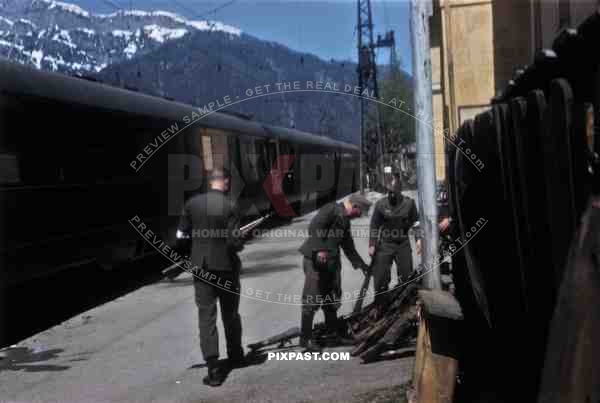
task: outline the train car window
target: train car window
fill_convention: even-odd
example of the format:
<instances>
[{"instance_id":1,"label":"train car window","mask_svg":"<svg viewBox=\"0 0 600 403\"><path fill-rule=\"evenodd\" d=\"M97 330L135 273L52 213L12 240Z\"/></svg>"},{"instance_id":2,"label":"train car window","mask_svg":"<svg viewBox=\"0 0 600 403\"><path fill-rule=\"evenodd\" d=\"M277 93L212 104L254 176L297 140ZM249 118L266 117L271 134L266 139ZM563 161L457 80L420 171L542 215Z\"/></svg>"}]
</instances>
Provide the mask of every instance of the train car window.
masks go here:
<instances>
[{"instance_id":1,"label":"train car window","mask_svg":"<svg viewBox=\"0 0 600 403\"><path fill-rule=\"evenodd\" d=\"M21 182L18 160L17 155L5 153L0 155L0 185L12 185L17 184Z\"/></svg>"},{"instance_id":2,"label":"train car window","mask_svg":"<svg viewBox=\"0 0 600 403\"><path fill-rule=\"evenodd\" d=\"M295 153L294 145L283 140L280 144L280 152L284 159L283 164L288 168L283 185L284 192L289 193L294 191L294 186L295 180L297 173L297 167L299 163L299 158L296 158ZM291 158L291 164L289 163Z\"/></svg>"},{"instance_id":3,"label":"train car window","mask_svg":"<svg viewBox=\"0 0 600 403\"><path fill-rule=\"evenodd\" d=\"M37 155L31 155L39 149L36 139L31 138L32 134L38 133L36 125L40 119L27 119L27 102L16 96L0 96L0 106L2 110L2 119L0 119L0 129L2 133L0 137L0 155L4 158L0 159L0 179L1 185L6 186L21 183L25 185L36 185L44 182L44 178L40 178L39 172L43 171L41 176L44 176L46 170L42 170L35 166Z\"/></svg>"},{"instance_id":4,"label":"train car window","mask_svg":"<svg viewBox=\"0 0 600 403\"><path fill-rule=\"evenodd\" d=\"M255 144L256 149L258 156L258 160L257 167L261 173L265 173L269 171L270 167L268 160L268 155L266 143L265 139L257 138Z\"/></svg>"},{"instance_id":5,"label":"train car window","mask_svg":"<svg viewBox=\"0 0 600 403\"><path fill-rule=\"evenodd\" d=\"M266 171L270 171L270 170L273 166L277 158L277 140L273 139L272 139L267 142L267 153L265 163L266 161Z\"/></svg>"},{"instance_id":6,"label":"train car window","mask_svg":"<svg viewBox=\"0 0 600 403\"><path fill-rule=\"evenodd\" d=\"M290 157L291 151L290 147L288 143L284 141L280 141L279 148L279 154L277 157L281 158L284 165L287 165L287 161Z\"/></svg>"},{"instance_id":7,"label":"train car window","mask_svg":"<svg viewBox=\"0 0 600 403\"><path fill-rule=\"evenodd\" d=\"M240 171L244 178L248 182L255 182L259 180L258 161L257 138L250 136L244 135L240 137L240 156L241 160Z\"/></svg>"},{"instance_id":8,"label":"train car window","mask_svg":"<svg viewBox=\"0 0 600 403\"><path fill-rule=\"evenodd\" d=\"M203 155L203 161L205 170L209 171L213 169L212 150L212 142L210 136L202 135L204 136L200 136L201 142L201 147Z\"/></svg>"},{"instance_id":9,"label":"train car window","mask_svg":"<svg viewBox=\"0 0 600 403\"><path fill-rule=\"evenodd\" d=\"M83 136L75 130L71 135L72 144L77 144L81 152L68 156L68 163L65 168L66 173L65 182L89 182L99 184L136 183L156 183L158 178L167 174L159 161L169 148L170 144L163 147L155 154L148 157L144 150L153 149L152 143L159 144L156 138L166 123L145 117L136 117L121 113L81 108L80 112L82 121L94 122L94 128L88 128L89 136ZM77 172L77 166L83 166L84 163L87 169ZM136 162L135 168L129 165L133 158ZM146 158L140 160L135 158L141 154Z\"/></svg>"},{"instance_id":10,"label":"train car window","mask_svg":"<svg viewBox=\"0 0 600 403\"><path fill-rule=\"evenodd\" d=\"M217 168L230 168L230 160L228 138L228 132L216 129L208 128L202 129L202 144L205 169L209 170ZM210 140L204 140L207 136Z\"/></svg>"}]
</instances>

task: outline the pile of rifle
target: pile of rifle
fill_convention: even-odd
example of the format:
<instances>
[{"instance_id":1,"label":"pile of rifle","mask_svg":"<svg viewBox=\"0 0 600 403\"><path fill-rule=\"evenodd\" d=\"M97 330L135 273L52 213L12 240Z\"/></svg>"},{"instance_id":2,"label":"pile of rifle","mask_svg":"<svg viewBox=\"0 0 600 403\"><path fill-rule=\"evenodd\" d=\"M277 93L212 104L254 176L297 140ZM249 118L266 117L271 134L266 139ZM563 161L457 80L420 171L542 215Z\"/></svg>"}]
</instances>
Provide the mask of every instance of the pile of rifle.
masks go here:
<instances>
[{"instance_id":1,"label":"pile of rifle","mask_svg":"<svg viewBox=\"0 0 600 403\"><path fill-rule=\"evenodd\" d=\"M355 348L351 351L351 356L358 356L365 362L371 362L377 360L385 353L389 353L393 351L401 351L414 345L418 328L417 311L417 291L419 287L415 282L409 282L396 287L385 294L386 298L384 303L372 303L361 310L350 315L346 319L347 328L350 335L355 340Z\"/></svg>"},{"instance_id":2,"label":"pile of rifle","mask_svg":"<svg viewBox=\"0 0 600 403\"><path fill-rule=\"evenodd\" d=\"M416 300L419 287L415 282L410 281L396 287L384 294L386 298L383 302L373 303L350 314L341 317L342 324L346 326L348 336L353 340L355 348L351 352L351 356L358 356L365 362L371 362L380 359L384 355L411 350L415 344L418 325ZM291 344L291 340L300 336L300 330L297 326L286 331L249 345L250 354L255 354L266 347L284 348L287 344ZM313 336L319 345L326 346L337 338L322 322L316 324L313 330ZM359 301L357 307L361 306Z\"/></svg>"}]
</instances>

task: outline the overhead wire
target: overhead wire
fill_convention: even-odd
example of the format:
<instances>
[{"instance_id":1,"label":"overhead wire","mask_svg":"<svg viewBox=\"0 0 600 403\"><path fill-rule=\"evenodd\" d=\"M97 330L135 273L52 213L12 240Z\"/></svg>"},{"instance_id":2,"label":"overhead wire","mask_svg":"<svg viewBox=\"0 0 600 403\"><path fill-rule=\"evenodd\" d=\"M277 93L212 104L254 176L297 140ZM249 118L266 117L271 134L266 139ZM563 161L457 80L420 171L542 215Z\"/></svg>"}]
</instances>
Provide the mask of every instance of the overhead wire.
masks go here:
<instances>
[{"instance_id":1,"label":"overhead wire","mask_svg":"<svg viewBox=\"0 0 600 403\"><path fill-rule=\"evenodd\" d=\"M214 29L217 23L216 18L216 13L221 10L235 3L238 0L231 0L221 5L211 9L199 14L194 10L183 4L177 0L172 0L178 7L186 11L191 17L195 18L199 18L206 21L209 27L208 33L210 34ZM220 72L222 71L222 59L220 51L220 47L219 50L217 66L217 71ZM210 13L214 16L212 21L209 19Z\"/></svg>"},{"instance_id":2,"label":"overhead wire","mask_svg":"<svg viewBox=\"0 0 600 403\"><path fill-rule=\"evenodd\" d=\"M177 0L170 0L174 3L180 8L186 11L190 15L195 18L206 19L210 27L209 32L213 32L212 31L216 25L217 21L209 21L208 18L212 13L216 18L216 13L221 10L231 5L238 0L231 0L219 6L201 13L198 13L187 6L183 4Z\"/></svg>"}]
</instances>

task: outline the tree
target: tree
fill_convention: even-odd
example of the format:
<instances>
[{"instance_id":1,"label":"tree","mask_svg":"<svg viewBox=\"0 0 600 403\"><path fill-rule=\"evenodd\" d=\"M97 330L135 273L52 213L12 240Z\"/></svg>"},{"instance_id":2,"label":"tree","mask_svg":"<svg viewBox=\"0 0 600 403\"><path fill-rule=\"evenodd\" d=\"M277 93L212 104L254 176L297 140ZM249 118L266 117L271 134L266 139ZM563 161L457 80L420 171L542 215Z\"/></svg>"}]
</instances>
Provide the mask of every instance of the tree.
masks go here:
<instances>
[{"instance_id":1,"label":"tree","mask_svg":"<svg viewBox=\"0 0 600 403\"><path fill-rule=\"evenodd\" d=\"M380 112L384 136L384 145L387 153L397 153L402 145L407 145L415 142L415 123L413 103L413 84L412 77L398 67L400 63L394 63L386 74L379 75L385 77L380 82L380 95L382 102L389 106L380 105ZM395 98L395 108L389 103Z\"/></svg>"}]
</instances>

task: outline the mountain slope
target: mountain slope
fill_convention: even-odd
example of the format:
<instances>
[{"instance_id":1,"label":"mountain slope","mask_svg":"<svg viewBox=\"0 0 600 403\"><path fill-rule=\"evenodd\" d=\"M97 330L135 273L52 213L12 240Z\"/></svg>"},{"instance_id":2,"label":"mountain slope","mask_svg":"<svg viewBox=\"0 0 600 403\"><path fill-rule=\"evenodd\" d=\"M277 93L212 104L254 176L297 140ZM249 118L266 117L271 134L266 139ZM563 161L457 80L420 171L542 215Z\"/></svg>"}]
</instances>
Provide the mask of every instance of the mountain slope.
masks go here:
<instances>
[{"instance_id":1,"label":"mountain slope","mask_svg":"<svg viewBox=\"0 0 600 403\"><path fill-rule=\"evenodd\" d=\"M167 11L122 10L108 14L93 14L76 5L52 0L0 0L0 56L41 69L69 74L93 76L109 84L129 88L134 87L146 93L173 98L179 101L201 106L229 96L233 99L251 89L267 85L275 92L275 83L298 81L304 89L307 81L336 84L340 87L357 85L356 64L349 62L328 62L309 54L297 52L277 43L264 41L243 33L239 29L217 22L193 21ZM258 121L302 130L357 144L360 130L359 99L347 93L301 92L287 92L260 97L230 106L225 110L250 115ZM384 68L379 76L384 78Z\"/></svg>"},{"instance_id":2,"label":"mountain slope","mask_svg":"<svg viewBox=\"0 0 600 403\"><path fill-rule=\"evenodd\" d=\"M216 22L188 20L173 13L162 11L151 12L136 10L124 10L109 14L93 14L73 4L50 0L4 0L0 5L0 55L21 63L30 64L43 69L68 73L86 73L99 71L108 65L156 50L166 42L178 39L193 32L204 31L222 32L233 38L240 35L239 29Z\"/></svg>"},{"instance_id":3,"label":"mountain slope","mask_svg":"<svg viewBox=\"0 0 600 403\"><path fill-rule=\"evenodd\" d=\"M337 82L341 89L345 85L356 85L356 67L353 63L327 62L312 55L295 52L281 45L259 40L251 36L242 34L234 40L230 40L226 35L218 33L209 34L198 32L167 44L157 50L122 63L109 66L97 75L104 81L116 85L134 86L143 92L171 97L180 101L197 105L204 105L227 96L244 98L245 91L260 86L270 85L270 92L277 91L276 83L298 81L303 89L307 81ZM359 118L359 107L357 98L348 95L313 92L286 92L260 97L229 107L228 110L251 115L257 120L264 122L330 136L345 141L356 143L358 138Z\"/></svg>"}]
</instances>

